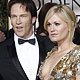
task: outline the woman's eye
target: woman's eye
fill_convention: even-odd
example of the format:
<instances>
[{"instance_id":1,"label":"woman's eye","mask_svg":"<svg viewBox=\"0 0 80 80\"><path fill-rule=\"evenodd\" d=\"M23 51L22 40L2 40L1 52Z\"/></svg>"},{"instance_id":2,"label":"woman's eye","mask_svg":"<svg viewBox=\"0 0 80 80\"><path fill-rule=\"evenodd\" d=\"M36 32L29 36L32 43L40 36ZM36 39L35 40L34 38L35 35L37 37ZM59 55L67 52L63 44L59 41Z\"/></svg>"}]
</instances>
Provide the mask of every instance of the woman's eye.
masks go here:
<instances>
[{"instance_id":1,"label":"woman's eye","mask_svg":"<svg viewBox=\"0 0 80 80\"><path fill-rule=\"evenodd\" d=\"M47 27L48 27L52 24L49 23L47 23Z\"/></svg>"},{"instance_id":2,"label":"woman's eye","mask_svg":"<svg viewBox=\"0 0 80 80\"><path fill-rule=\"evenodd\" d=\"M55 23L56 26L59 26L61 24L59 23Z\"/></svg>"}]
</instances>

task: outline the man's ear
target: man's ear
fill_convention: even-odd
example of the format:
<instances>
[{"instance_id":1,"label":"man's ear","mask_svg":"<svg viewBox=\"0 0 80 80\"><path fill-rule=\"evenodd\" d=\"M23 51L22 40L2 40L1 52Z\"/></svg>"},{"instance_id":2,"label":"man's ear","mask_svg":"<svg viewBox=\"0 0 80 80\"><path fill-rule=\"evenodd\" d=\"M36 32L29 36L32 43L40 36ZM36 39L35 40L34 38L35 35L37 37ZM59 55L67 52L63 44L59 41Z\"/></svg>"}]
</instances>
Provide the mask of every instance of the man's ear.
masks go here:
<instances>
[{"instance_id":1,"label":"man's ear","mask_svg":"<svg viewBox=\"0 0 80 80\"><path fill-rule=\"evenodd\" d=\"M36 17L33 17L32 19L32 23L33 25L36 21Z\"/></svg>"}]
</instances>

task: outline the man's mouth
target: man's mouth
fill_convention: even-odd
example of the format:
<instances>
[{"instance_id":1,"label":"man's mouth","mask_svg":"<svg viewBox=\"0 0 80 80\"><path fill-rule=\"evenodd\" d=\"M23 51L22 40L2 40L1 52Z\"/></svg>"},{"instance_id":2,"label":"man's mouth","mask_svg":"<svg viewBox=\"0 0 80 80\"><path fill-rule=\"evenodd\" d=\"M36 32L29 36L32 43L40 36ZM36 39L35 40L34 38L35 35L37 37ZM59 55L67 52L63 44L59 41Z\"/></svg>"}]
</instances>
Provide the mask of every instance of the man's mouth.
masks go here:
<instances>
[{"instance_id":1,"label":"man's mouth","mask_svg":"<svg viewBox=\"0 0 80 80\"><path fill-rule=\"evenodd\" d=\"M18 26L15 28L19 31L20 31L24 28L22 26Z\"/></svg>"}]
</instances>

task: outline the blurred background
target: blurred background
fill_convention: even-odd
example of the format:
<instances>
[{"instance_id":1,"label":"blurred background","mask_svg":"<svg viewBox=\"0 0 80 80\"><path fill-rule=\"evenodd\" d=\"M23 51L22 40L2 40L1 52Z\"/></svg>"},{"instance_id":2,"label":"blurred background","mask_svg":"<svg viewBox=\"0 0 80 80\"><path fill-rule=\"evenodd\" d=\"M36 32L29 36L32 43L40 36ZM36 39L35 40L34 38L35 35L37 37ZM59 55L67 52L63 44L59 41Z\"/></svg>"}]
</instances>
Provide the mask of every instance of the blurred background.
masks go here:
<instances>
[{"instance_id":1,"label":"blurred background","mask_svg":"<svg viewBox=\"0 0 80 80\"><path fill-rule=\"evenodd\" d=\"M40 10L40 9L45 3L49 2L61 4L64 4L71 7L74 12L76 13L77 17L77 25L79 28L80 24L80 0L32 0L35 2L37 9L38 14ZM9 17L8 19L7 8L7 4L9 0L0 0L0 30L3 30L4 31L9 29L12 28L10 21ZM38 20L36 23L36 28L38 25Z\"/></svg>"}]
</instances>

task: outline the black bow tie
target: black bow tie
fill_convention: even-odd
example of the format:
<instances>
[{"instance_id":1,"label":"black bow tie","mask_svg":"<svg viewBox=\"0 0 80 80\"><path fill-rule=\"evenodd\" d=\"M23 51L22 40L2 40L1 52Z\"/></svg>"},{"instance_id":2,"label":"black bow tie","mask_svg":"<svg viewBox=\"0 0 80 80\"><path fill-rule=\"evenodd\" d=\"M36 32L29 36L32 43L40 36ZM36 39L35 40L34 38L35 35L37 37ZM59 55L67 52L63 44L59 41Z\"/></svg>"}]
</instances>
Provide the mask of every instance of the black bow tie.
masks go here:
<instances>
[{"instance_id":1,"label":"black bow tie","mask_svg":"<svg viewBox=\"0 0 80 80\"><path fill-rule=\"evenodd\" d=\"M18 38L18 43L20 44L24 44L22 43L28 42L33 45L35 45L35 38L27 40L22 39Z\"/></svg>"}]
</instances>

